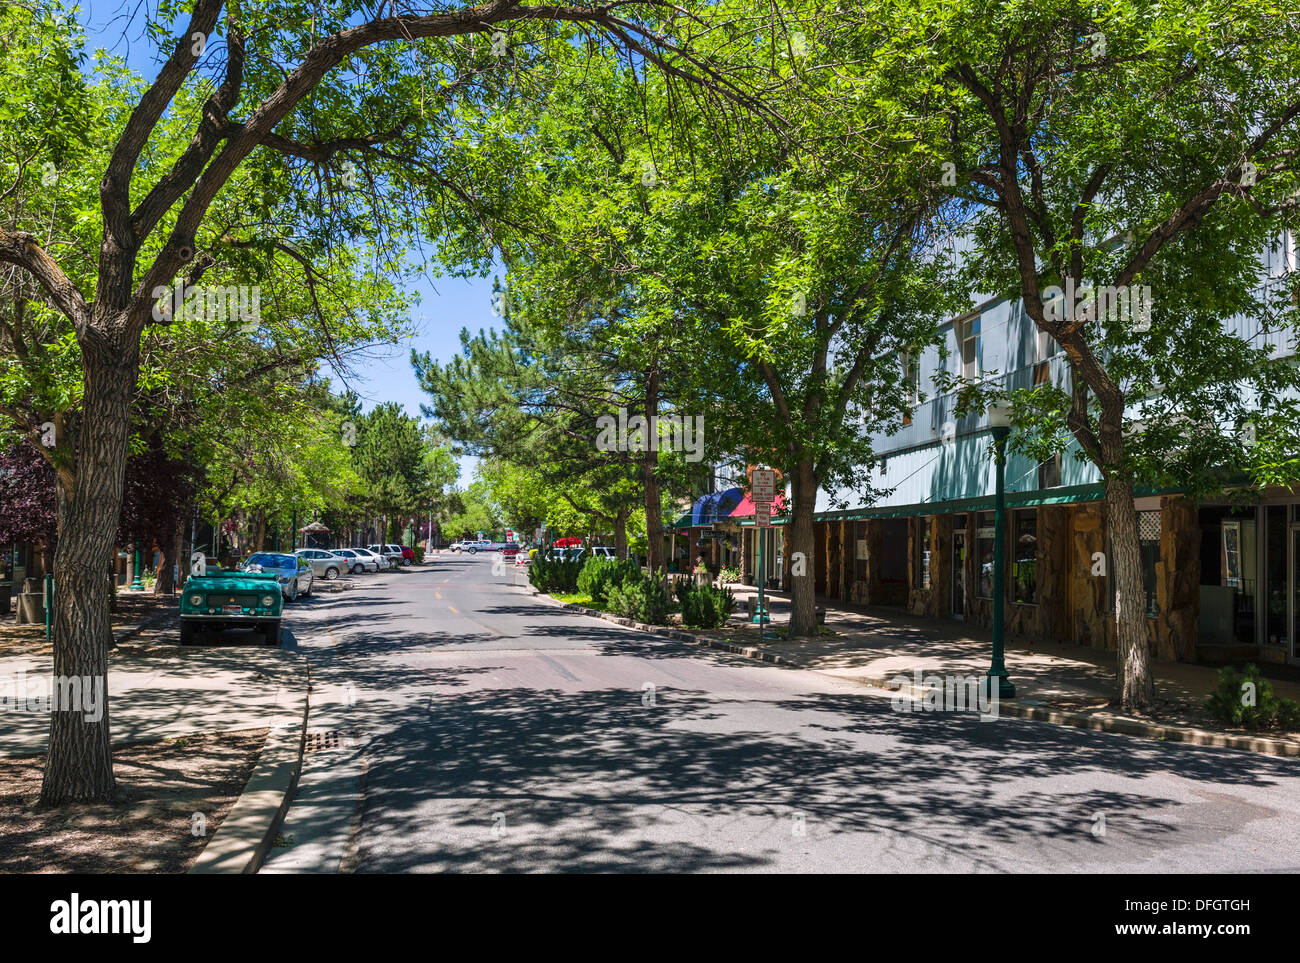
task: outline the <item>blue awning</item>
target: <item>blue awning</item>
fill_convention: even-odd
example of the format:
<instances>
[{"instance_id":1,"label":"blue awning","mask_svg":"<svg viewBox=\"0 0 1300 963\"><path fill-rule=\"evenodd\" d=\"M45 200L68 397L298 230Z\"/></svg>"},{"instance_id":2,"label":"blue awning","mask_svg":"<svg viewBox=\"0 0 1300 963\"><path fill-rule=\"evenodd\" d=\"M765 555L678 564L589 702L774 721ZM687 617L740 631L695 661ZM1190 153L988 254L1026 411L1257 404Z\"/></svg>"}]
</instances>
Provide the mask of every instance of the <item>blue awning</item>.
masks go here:
<instances>
[{"instance_id":1,"label":"blue awning","mask_svg":"<svg viewBox=\"0 0 1300 963\"><path fill-rule=\"evenodd\" d=\"M706 494L696 501L690 514L690 525L695 526L711 526L725 521L733 510L738 507L743 499L743 490L737 487L723 491Z\"/></svg>"}]
</instances>

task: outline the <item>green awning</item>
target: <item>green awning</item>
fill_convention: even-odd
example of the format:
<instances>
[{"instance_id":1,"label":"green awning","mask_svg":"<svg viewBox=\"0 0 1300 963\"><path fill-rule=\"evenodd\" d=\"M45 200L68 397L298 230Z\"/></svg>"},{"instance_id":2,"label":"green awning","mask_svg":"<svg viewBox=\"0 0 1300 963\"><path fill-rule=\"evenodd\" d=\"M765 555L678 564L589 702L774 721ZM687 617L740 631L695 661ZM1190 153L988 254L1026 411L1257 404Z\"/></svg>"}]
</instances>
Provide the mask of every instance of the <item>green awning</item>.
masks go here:
<instances>
[{"instance_id":1,"label":"green awning","mask_svg":"<svg viewBox=\"0 0 1300 963\"><path fill-rule=\"evenodd\" d=\"M813 518L817 522L909 517L943 514L953 514L994 510L995 495L990 494L970 498L892 506L865 507L818 513ZM1077 503L1101 500L1104 496L1104 484L1097 482L1092 484L1022 492L1007 492L1005 496L1007 508L1024 508ZM1177 489L1156 489L1151 486L1136 486L1135 497L1177 493ZM772 517L773 525L788 524L788 516ZM751 517L740 524L750 526L754 524Z\"/></svg>"}]
</instances>

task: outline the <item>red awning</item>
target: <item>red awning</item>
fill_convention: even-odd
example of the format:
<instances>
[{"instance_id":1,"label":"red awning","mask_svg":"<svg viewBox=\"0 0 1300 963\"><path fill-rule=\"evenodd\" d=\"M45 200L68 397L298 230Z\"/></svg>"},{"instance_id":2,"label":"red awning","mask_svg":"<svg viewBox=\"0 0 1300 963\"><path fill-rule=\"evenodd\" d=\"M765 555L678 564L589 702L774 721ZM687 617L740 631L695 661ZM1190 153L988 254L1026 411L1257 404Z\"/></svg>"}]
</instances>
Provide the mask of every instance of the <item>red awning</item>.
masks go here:
<instances>
[{"instance_id":1,"label":"red awning","mask_svg":"<svg viewBox=\"0 0 1300 963\"><path fill-rule=\"evenodd\" d=\"M755 505L750 495L745 495L740 504L730 513L729 518L751 517L755 515ZM772 505L772 513L777 514L784 509L784 497L783 493L778 492Z\"/></svg>"}]
</instances>

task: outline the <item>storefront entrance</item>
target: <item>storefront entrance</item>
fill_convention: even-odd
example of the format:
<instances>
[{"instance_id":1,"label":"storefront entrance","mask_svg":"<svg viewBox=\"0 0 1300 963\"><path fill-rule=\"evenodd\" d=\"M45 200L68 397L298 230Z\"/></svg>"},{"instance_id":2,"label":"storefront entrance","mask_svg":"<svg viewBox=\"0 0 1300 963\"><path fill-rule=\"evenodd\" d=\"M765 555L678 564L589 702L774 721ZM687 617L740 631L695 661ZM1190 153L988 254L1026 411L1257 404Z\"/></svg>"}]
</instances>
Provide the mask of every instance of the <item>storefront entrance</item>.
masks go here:
<instances>
[{"instance_id":1,"label":"storefront entrance","mask_svg":"<svg viewBox=\"0 0 1300 963\"><path fill-rule=\"evenodd\" d=\"M964 620L965 612L966 580L966 534L964 530L954 530L953 534L952 563L952 614L954 618Z\"/></svg>"}]
</instances>

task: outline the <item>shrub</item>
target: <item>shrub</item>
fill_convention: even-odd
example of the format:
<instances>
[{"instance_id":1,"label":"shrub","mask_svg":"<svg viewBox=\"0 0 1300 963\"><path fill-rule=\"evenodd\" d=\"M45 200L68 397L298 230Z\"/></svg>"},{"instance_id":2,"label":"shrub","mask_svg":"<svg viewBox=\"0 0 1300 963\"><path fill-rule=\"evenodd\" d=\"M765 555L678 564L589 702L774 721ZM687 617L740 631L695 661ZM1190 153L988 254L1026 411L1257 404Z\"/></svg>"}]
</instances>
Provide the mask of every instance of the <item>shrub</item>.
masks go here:
<instances>
[{"instance_id":1,"label":"shrub","mask_svg":"<svg viewBox=\"0 0 1300 963\"><path fill-rule=\"evenodd\" d=\"M615 562L594 557L587 560L578 578L577 585L578 591L591 597L593 605L598 608L602 608L606 605L610 591L630 578L640 577L640 568L633 561L623 561Z\"/></svg>"},{"instance_id":2,"label":"shrub","mask_svg":"<svg viewBox=\"0 0 1300 963\"><path fill-rule=\"evenodd\" d=\"M609 607L615 614L641 622L656 625L667 625L671 603L670 597L662 582L657 578L638 573L635 577L630 577L610 589L608 596Z\"/></svg>"},{"instance_id":3,"label":"shrub","mask_svg":"<svg viewBox=\"0 0 1300 963\"><path fill-rule=\"evenodd\" d=\"M734 608L734 597L731 589L721 589L708 585L690 585L679 581L676 592L677 597L681 605L683 621L687 626L705 628L716 628L725 624Z\"/></svg>"},{"instance_id":4,"label":"shrub","mask_svg":"<svg viewBox=\"0 0 1300 963\"><path fill-rule=\"evenodd\" d=\"M732 583L739 583L741 580L741 573L739 567L731 566L723 566L719 572L719 579L723 584Z\"/></svg>"},{"instance_id":5,"label":"shrub","mask_svg":"<svg viewBox=\"0 0 1300 963\"><path fill-rule=\"evenodd\" d=\"M542 592L571 594L577 592L578 578L582 567L579 562L565 559L551 559L538 557L529 568L529 578L532 585Z\"/></svg>"},{"instance_id":6,"label":"shrub","mask_svg":"<svg viewBox=\"0 0 1300 963\"><path fill-rule=\"evenodd\" d=\"M425 552L423 546L420 544L416 544L413 548L415 558L414 560L416 564L423 564L425 557Z\"/></svg>"},{"instance_id":7,"label":"shrub","mask_svg":"<svg viewBox=\"0 0 1300 963\"><path fill-rule=\"evenodd\" d=\"M1215 716L1226 723L1252 730L1274 728L1290 731L1300 727L1300 704L1293 700L1278 697L1274 694L1270 682L1261 676L1258 667L1248 663L1242 673L1228 666L1220 670L1217 688L1208 701L1208 707ZM1251 690L1253 686L1253 698L1247 697Z\"/></svg>"}]
</instances>

